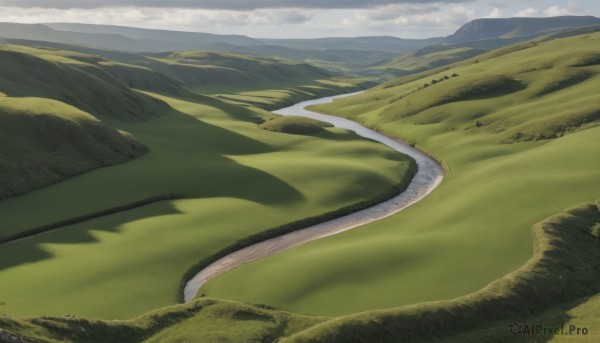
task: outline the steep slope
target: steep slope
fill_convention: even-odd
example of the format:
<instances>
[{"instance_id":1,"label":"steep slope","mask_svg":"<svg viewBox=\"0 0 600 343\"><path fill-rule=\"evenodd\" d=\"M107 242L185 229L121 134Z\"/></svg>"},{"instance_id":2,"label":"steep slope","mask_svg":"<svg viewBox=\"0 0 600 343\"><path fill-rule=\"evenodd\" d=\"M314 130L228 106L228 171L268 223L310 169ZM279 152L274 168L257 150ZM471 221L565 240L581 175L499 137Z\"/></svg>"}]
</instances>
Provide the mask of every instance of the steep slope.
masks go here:
<instances>
[{"instance_id":1,"label":"steep slope","mask_svg":"<svg viewBox=\"0 0 600 343\"><path fill-rule=\"evenodd\" d=\"M192 32L148 29L120 26L71 23L48 23L44 25L55 30L71 33L102 34L106 34L119 35L134 39L153 47L149 50L134 50L132 51L159 52L181 50L206 49L210 44L221 43L230 44L240 46L259 45L262 41L241 35L226 35ZM106 47L110 47L106 45L102 45Z\"/></svg>"},{"instance_id":2,"label":"steep slope","mask_svg":"<svg viewBox=\"0 0 600 343\"><path fill-rule=\"evenodd\" d=\"M164 102L132 90L93 63L103 60L97 56L87 55L57 50L30 48L19 46L0 46L0 91L9 96L16 97L28 96L52 99L66 103L76 107L95 116L128 121L137 121L144 120L161 115L168 107Z\"/></svg>"},{"instance_id":3,"label":"steep slope","mask_svg":"<svg viewBox=\"0 0 600 343\"><path fill-rule=\"evenodd\" d=\"M600 19L592 16L557 16L559 17L536 18L494 18L476 19L464 25L452 35L446 38L448 42L465 42L485 39L506 38L544 34L562 29L594 25L600 24Z\"/></svg>"},{"instance_id":4,"label":"steep slope","mask_svg":"<svg viewBox=\"0 0 600 343\"><path fill-rule=\"evenodd\" d=\"M128 134L108 126L105 121L122 122L138 122L158 117L170 109L164 102L133 90L95 64L105 63L99 56L54 49L45 49L3 44L0 48L0 158L0 199L19 195L44 186L55 183L91 170L128 161L147 153L148 148ZM141 70L135 75L135 82L143 82L146 74L156 72ZM114 72L128 82L126 76L134 77L120 72ZM105 65L107 69L119 67L114 65Z\"/></svg>"},{"instance_id":5,"label":"steep slope","mask_svg":"<svg viewBox=\"0 0 600 343\"><path fill-rule=\"evenodd\" d=\"M202 33L144 29L118 26L65 23L36 24L0 23L0 37L15 39L22 39L44 41L94 47L100 47L117 50L136 52L160 52L195 49L208 49L212 44L221 43L239 46L258 45L265 44L260 41L242 35L223 35Z\"/></svg>"},{"instance_id":6,"label":"steep slope","mask_svg":"<svg viewBox=\"0 0 600 343\"><path fill-rule=\"evenodd\" d=\"M437 51L427 52L420 50L415 53L406 54L395 58L383 64L372 67L371 69L378 70L384 70L392 73L398 76L402 76L415 73L460 61L485 53L488 50L469 48L456 48L456 49Z\"/></svg>"},{"instance_id":7,"label":"steep slope","mask_svg":"<svg viewBox=\"0 0 600 343\"><path fill-rule=\"evenodd\" d=\"M360 94L315 107L318 111L350 118L379 131L405 140L441 159L447 170L447 176L442 185L420 203L399 214L350 232L311 243L265 259L239 267L207 283L200 291L207 296L232 299L249 303L260 303L299 313L334 316L430 301L448 300L476 291L525 263L532 253L530 229L533 224L574 204L593 201L600 193L600 155L596 153L600 139L600 32L544 42L531 42L503 48L443 69L394 80ZM297 265L302 265L302 274L297 272Z\"/></svg>"},{"instance_id":8,"label":"steep slope","mask_svg":"<svg viewBox=\"0 0 600 343\"><path fill-rule=\"evenodd\" d=\"M295 79L324 78L331 76L329 72L323 69L307 64L268 58L251 57L242 55L203 51L186 51L180 52L151 55L155 59L151 64L152 68L189 86L226 85L253 85L262 83L288 81Z\"/></svg>"},{"instance_id":9,"label":"steep slope","mask_svg":"<svg viewBox=\"0 0 600 343\"><path fill-rule=\"evenodd\" d=\"M348 50L371 51L378 51L394 53L400 53L442 42L444 38L412 39L405 39L389 36L368 36L364 37L336 37L308 39L261 39L262 42L271 45L277 45L292 48L301 49L324 50Z\"/></svg>"},{"instance_id":10,"label":"steep slope","mask_svg":"<svg viewBox=\"0 0 600 343\"><path fill-rule=\"evenodd\" d=\"M22 97L16 98L0 96L0 200L36 189L97 168L124 162L140 156L147 152L148 148L126 133L118 131L104 124L89 114L63 103L49 99Z\"/></svg>"},{"instance_id":11,"label":"steep slope","mask_svg":"<svg viewBox=\"0 0 600 343\"><path fill-rule=\"evenodd\" d=\"M464 130L476 133L494 134L502 143L555 138L595 124L600 118L600 101L594 91L599 75L600 49L597 44L600 33L542 42L528 42L502 48L463 62L456 68L438 72L418 81L413 80L419 77L391 81L379 87L381 112L381 119L387 122L401 119L416 124L431 124L451 120L456 123L458 115L449 116L453 108L468 108L461 119L465 121ZM472 118L472 124L466 124L467 118Z\"/></svg>"},{"instance_id":12,"label":"steep slope","mask_svg":"<svg viewBox=\"0 0 600 343\"><path fill-rule=\"evenodd\" d=\"M387 71L398 77L404 76L465 60L492 50L515 44L532 40L539 42L560 38L570 37L587 33L600 32L600 25L592 25L590 26L578 27L563 29L556 27L552 28L552 33L540 32L530 35L507 38L496 38L484 39L455 43L447 43L432 45L422 48L414 52L405 54L379 63L370 67L369 70L376 71Z\"/></svg>"}]
</instances>

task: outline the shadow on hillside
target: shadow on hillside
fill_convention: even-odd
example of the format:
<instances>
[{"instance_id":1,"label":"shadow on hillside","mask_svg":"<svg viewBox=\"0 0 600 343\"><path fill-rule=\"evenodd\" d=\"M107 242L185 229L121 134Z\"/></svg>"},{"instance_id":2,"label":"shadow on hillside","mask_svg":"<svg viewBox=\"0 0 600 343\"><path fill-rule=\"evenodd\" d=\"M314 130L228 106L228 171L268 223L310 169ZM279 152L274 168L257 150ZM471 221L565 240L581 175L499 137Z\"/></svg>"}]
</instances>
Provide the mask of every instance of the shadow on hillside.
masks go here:
<instances>
[{"instance_id":1,"label":"shadow on hillside","mask_svg":"<svg viewBox=\"0 0 600 343\"><path fill-rule=\"evenodd\" d=\"M92 231L98 231L118 233L123 225L129 222L166 215L181 214L181 212L174 207L171 201L162 201L140 208L123 212L73 225L65 226L53 231L36 235L31 237L0 245L0 271L6 269L25 264L41 261L45 259L52 258L53 254L44 249L40 244L82 244L97 243L98 239L92 235ZM103 220L108 217L116 220L112 225L103 225Z\"/></svg>"},{"instance_id":2,"label":"shadow on hillside","mask_svg":"<svg viewBox=\"0 0 600 343\"><path fill-rule=\"evenodd\" d=\"M172 97L177 99L211 106L219 109L228 114L230 118L247 122L257 123L258 124L263 121L261 117L256 114L258 113L238 104L233 104L214 97L193 92L188 91L179 96L169 95ZM261 104L256 103L256 106L260 108ZM223 97L224 100L229 98Z\"/></svg>"},{"instance_id":3,"label":"shadow on hillside","mask_svg":"<svg viewBox=\"0 0 600 343\"><path fill-rule=\"evenodd\" d=\"M6 236L35 227L101 211L161 194L173 193L185 198L237 198L272 206L280 206L303 202L304 198L301 192L285 181L262 170L243 165L224 155L238 155L268 153L274 151L272 147L235 132L203 122L188 114L174 110L159 118L141 123L129 123L111 122L114 126L128 131L150 147L151 152L147 155L124 164L100 169L24 195L19 197L0 202L0 218L5 218L4 225L0 229L0 235ZM63 227L16 242L0 246L0 270L53 257L37 243L62 243L69 244L92 243L97 241L90 233L90 229L117 233L123 224L156 216L180 213L168 200L132 210L115 214L72 226ZM111 218L111 225L96 224L106 218ZM265 230L270 229L269 223L265 222ZM32 224L32 212L37 214ZM25 221L29 227L19 227Z\"/></svg>"}]
</instances>

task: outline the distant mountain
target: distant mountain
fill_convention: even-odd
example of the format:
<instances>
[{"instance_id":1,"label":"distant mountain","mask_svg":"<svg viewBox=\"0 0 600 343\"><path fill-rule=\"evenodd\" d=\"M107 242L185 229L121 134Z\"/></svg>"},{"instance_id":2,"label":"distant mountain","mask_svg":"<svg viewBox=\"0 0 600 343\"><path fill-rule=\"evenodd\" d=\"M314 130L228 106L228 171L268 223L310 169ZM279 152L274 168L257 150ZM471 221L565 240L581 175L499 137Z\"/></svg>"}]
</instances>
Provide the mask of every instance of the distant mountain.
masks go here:
<instances>
[{"instance_id":1,"label":"distant mountain","mask_svg":"<svg viewBox=\"0 0 600 343\"><path fill-rule=\"evenodd\" d=\"M146 52L164 52L168 51L202 49L209 45L217 43L224 43L239 46L262 45L261 41L242 35L225 35L205 33L162 30L137 28L121 26L105 25L98 25L71 23L49 23L44 25L55 30L63 32L73 32L98 35L99 34L104 34L124 36L139 41L153 50L143 50Z\"/></svg>"},{"instance_id":2,"label":"distant mountain","mask_svg":"<svg viewBox=\"0 0 600 343\"><path fill-rule=\"evenodd\" d=\"M338 37L307 39L257 39L241 35L223 35L204 33L146 29L121 26L68 23L30 24L0 23L0 38L50 42L78 46L69 49L93 54L92 49L104 49L97 54L127 64L143 65L185 84L183 78L189 81L190 77L197 83L201 79L189 76L199 70L196 65L189 75L166 67L157 61L142 55L127 55L123 53L164 53L195 50L216 51L266 58L291 59L308 63L338 73L353 73L365 76L389 77L388 71L396 70L402 75L426 68L441 65L472 56L482 50L491 50L504 46L553 34L572 34L564 30L589 30L594 33L593 25L600 25L600 19L592 16L564 16L545 18L523 18L477 19L464 25L452 35L444 38L406 39L388 36L354 37ZM114 75L118 72L118 79L139 88L141 83L148 89L159 90L163 82L148 82L157 78L148 74L144 82L130 78L123 67L113 67L109 71ZM413 59L429 54L427 63L421 63ZM220 67L219 72L225 72L226 68ZM201 75L207 74L208 70L202 70ZM211 77L209 83L216 79Z\"/></svg>"},{"instance_id":3,"label":"distant mountain","mask_svg":"<svg viewBox=\"0 0 600 343\"><path fill-rule=\"evenodd\" d=\"M412 39L405 39L389 36L367 36L363 37L340 37L307 39L261 39L265 44L282 46L290 48L316 50L328 51L329 50L348 50L371 51L378 51L394 53L400 53L443 42L444 38Z\"/></svg>"},{"instance_id":4,"label":"distant mountain","mask_svg":"<svg viewBox=\"0 0 600 343\"><path fill-rule=\"evenodd\" d=\"M525 36L540 35L562 30L568 28L580 27L600 24L600 18L589 16L558 16L560 17L536 18L490 18L474 20L464 25L452 35L447 38L447 42L453 43L502 38L508 39Z\"/></svg>"}]
</instances>

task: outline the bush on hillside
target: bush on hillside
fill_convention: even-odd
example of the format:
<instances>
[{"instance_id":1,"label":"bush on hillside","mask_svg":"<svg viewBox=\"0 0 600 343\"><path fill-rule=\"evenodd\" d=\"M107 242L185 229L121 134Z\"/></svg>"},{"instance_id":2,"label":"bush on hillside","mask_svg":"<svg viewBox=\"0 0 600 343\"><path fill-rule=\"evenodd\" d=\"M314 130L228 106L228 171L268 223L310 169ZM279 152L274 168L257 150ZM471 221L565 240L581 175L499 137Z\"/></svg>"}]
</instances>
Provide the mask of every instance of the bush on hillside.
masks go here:
<instances>
[{"instance_id":1,"label":"bush on hillside","mask_svg":"<svg viewBox=\"0 0 600 343\"><path fill-rule=\"evenodd\" d=\"M268 121L260 125L259 127L265 130L291 134L311 134L321 132L324 127L331 127L334 125L320 121L308 118L297 116L283 116Z\"/></svg>"}]
</instances>

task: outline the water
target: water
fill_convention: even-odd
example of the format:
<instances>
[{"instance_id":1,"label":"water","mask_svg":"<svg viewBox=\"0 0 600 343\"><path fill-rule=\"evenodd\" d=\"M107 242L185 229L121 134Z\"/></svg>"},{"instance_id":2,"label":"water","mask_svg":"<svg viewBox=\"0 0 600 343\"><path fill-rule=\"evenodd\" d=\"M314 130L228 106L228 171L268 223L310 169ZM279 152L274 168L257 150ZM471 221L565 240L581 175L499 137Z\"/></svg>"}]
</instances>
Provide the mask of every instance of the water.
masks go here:
<instances>
[{"instance_id":1,"label":"water","mask_svg":"<svg viewBox=\"0 0 600 343\"><path fill-rule=\"evenodd\" d=\"M337 98L354 95L359 93L352 93L302 102L289 107L272 112L281 115L296 115L315 119L332 124L336 127L354 131L357 135L380 142L399 152L410 156L417 162L418 170L416 174L405 191L387 201L348 215L258 243L232 253L216 261L195 275L192 279L187 282L184 292L184 300L188 302L193 300L199 288L209 280L240 265L261 259L302 244L318 239L337 234L390 216L414 204L424 198L439 185L444 176L444 171L439 163L424 153L404 143L367 128L351 120L313 112L306 110L307 106L331 102Z\"/></svg>"}]
</instances>

